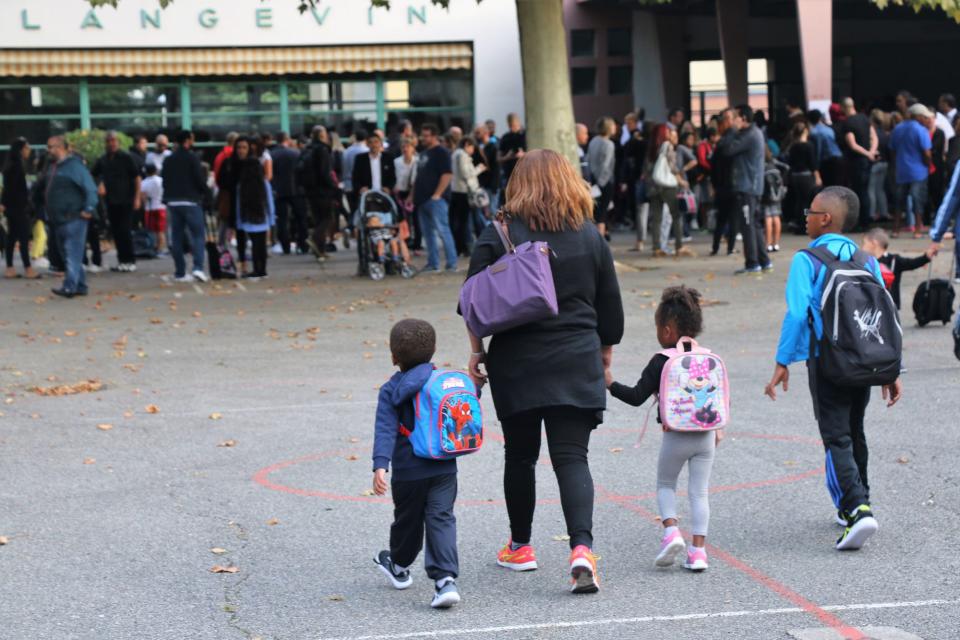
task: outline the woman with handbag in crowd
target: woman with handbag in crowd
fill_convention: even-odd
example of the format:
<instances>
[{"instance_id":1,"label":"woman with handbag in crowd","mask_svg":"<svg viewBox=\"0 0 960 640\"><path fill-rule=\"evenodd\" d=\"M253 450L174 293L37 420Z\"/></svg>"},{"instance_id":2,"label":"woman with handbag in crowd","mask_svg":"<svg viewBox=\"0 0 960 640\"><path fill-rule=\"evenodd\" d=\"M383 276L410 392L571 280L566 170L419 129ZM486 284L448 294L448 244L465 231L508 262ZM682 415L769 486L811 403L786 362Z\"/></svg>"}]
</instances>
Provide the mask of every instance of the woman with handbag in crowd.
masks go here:
<instances>
[{"instance_id":1,"label":"woman with handbag in crowd","mask_svg":"<svg viewBox=\"0 0 960 640\"><path fill-rule=\"evenodd\" d=\"M592 552L594 487L588 463L588 448L591 432L600 424L606 404L604 372L611 362L613 346L621 341L624 323L623 309L611 251L591 221L594 204L586 183L565 157L547 149L530 150L517 162L505 192L505 204L497 219L480 234L471 258L468 278L490 276L500 264L486 271L494 263L518 255L505 256L508 247L534 240L548 243L549 279L535 283L555 294L556 313L494 334L486 352L481 338L468 331L471 350L469 374L481 386L489 375L493 400L505 440L504 490L512 537L498 555L498 565L520 571L538 568L530 540L535 504L535 473L541 445L541 427L544 423L550 457L559 485L560 497L571 548L570 565L573 593L590 593L598 589L595 557Z\"/></svg>"},{"instance_id":2,"label":"woman with handbag in crowd","mask_svg":"<svg viewBox=\"0 0 960 640\"><path fill-rule=\"evenodd\" d=\"M616 124L612 118L602 117L596 122L596 134L590 141L587 148L587 164L595 186L599 192L596 198L594 217L599 234L609 240L607 229L607 223L610 217L610 205L614 196L616 156L615 145L611 138L616 134Z\"/></svg>"},{"instance_id":3,"label":"woman with handbag in crowd","mask_svg":"<svg viewBox=\"0 0 960 640\"><path fill-rule=\"evenodd\" d=\"M688 187L680 191L678 196L681 213L683 217L683 242L692 242L692 221L697 215L697 201L693 189L699 174L698 162L695 150L697 142L695 131L685 131L679 135L679 143L676 147L676 157L677 167L688 183Z\"/></svg>"},{"instance_id":4,"label":"woman with handbag in crowd","mask_svg":"<svg viewBox=\"0 0 960 640\"><path fill-rule=\"evenodd\" d=\"M670 129L663 123L654 128L653 143L649 146L645 173L647 180L653 236L653 257L664 257L669 255L665 248L669 237L668 231L671 227L675 241L675 255L691 257L695 255L690 249L683 246L683 220L678 210L678 193L681 188L685 189L690 186L677 164L677 154L675 148L678 137L676 129ZM670 225L663 225L663 205L667 206L671 220Z\"/></svg>"},{"instance_id":5,"label":"woman with handbag in crowd","mask_svg":"<svg viewBox=\"0 0 960 640\"><path fill-rule=\"evenodd\" d=\"M422 232L412 199L412 190L416 178L418 157L416 151L416 140L411 137L403 137L400 141L400 154L393 159L396 177L395 196L399 208L408 226L407 232L412 235L412 241L408 243L408 247L414 251L416 256L422 249Z\"/></svg>"},{"instance_id":6,"label":"woman with handbag in crowd","mask_svg":"<svg viewBox=\"0 0 960 640\"><path fill-rule=\"evenodd\" d=\"M472 220L473 216L470 195L480 191L478 175L487 169L485 165L473 165L473 155L476 149L476 144L473 138L466 137L459 141L459 146L453 153L452 157L453 175L451 183L450 224L455 242L458 255L469 257L470 253Z\"/></svg>"},{"instance_id":7,"label":"woman with handbag in crowd","mask_svg":"<svg viewBox=\"0 0 960 640\"><path fill-rule=\"evenodd\" d=\"M260 156L253 153L254 147L249 138L240 138L236 144L232 158L236 177L236 213L238 261L241 266L241 277L250 278L263 278L267 276L266 266L267 260L268 235L271 227L275 224L275 209L270 183L266 178ZM246 242L249 237L251 243L253 271L248 273L243 272L246 253Z\"/></svg>"}]
</instances>

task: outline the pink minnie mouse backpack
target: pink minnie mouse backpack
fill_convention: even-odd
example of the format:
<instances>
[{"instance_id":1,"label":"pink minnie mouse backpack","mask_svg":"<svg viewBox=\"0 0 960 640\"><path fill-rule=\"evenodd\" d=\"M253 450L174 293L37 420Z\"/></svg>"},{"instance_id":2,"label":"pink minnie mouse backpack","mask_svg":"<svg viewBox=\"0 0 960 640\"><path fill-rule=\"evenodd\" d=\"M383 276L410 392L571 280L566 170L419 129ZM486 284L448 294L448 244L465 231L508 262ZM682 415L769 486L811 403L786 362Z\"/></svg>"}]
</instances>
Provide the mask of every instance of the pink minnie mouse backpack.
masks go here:
<instances>
[{"instance_id":1,"label":"pink minnie mouse backpack","mask_svg":"<svg viewBox=\"0 0 960 640\"><path fill-rule=\"evenodd\" d=\"M660 352L669 359L662 369L659 397L659 415L664 429L669 431L692 432L720 429L728 425L730 418L730 402L727 370L721 358L707 349L700 347L694 339L685 337L678 342L677 347ZM684 343L689 344L689 350L684 350Z\"/></svg>"}]
</instances>

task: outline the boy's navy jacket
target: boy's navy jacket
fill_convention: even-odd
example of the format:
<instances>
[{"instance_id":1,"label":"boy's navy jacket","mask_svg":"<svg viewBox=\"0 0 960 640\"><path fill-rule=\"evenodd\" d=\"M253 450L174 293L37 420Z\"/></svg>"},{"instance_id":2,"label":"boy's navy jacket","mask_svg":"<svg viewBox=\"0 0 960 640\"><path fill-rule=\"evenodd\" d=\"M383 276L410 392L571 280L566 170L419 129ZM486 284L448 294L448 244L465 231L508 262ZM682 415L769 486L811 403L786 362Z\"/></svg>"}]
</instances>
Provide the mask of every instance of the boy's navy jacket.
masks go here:
<instances>
[{"instance_id":1,"label":"boy's navy jacket","mask_svg":"<svg viewBox=\"0 0 960 640\"><path fill-rule=\"evenodd\" d=\"M380 468L389 470L392 462L393 481L412 481L457 472L456 459L442 460L431 460L416 456L408 437L401 435L398 430L401 424L412 431L414 427L414 399L426 383L434 369L432 363L424 363L403 372L396 372L380 389L376 413L375 434L373 450L373 470Z\"/></svg>"},{"instance_id":2,"label":"boy's navy jacket","mask_svg":"<svg viewBox=\"0 0 960 640\"><path fill-rule=\"evenodd\" d=\"M820 304L826 270L821 264L815 264L814 259L804 251L796 253L792 261L786 287L787 310L783 322L775 362L786 367L795 362L807 360L810 356L809 311L812 311L817 341L822 337L822 322ZM823 235L809 244L811 248L824 246L840 259L848 261L859 248L856 243L842 235L832 233ZM866 267L882 285L883 280L876 258L870 257Z\"/></svg>"}]
</instances>

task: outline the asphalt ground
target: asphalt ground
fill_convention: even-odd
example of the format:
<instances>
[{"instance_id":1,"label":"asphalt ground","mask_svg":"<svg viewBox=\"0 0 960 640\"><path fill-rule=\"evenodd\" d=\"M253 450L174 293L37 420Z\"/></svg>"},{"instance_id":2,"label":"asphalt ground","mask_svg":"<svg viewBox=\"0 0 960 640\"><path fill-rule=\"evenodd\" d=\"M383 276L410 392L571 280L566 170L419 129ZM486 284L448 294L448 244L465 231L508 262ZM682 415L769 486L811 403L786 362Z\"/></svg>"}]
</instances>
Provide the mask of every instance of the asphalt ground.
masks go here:
<instances>
[{"instance_id":1,"label":"asphalt ground","mask_svg":"<svg viewBox=\"0 0 960 640\"><path fill-rule=\"evenodd\" d=\"M602 581L598 596L568 594L565 532L554 477L543 452L533 539L541 562L539 571L516 575L494 565L508 534L501 482L503 459L499 430L489 398L484 399L488 440L482 452L461 460L457 509L463 602L448 612L429 609L432 588L417 561L413 588L395 592L370 560L387 543L390 501L370 495L370 454L377 387L392 373L386 341L391 324L402 317L425 317L438 328L440 365L463 366L469 349L454 305L462 274L390 277L379 283L354 277L355 253L341 251L322 268L306 257L270 257L270 279L256 283L172 284L170 259L142 262L137 274L91 276L91 296L67 301L48 295L54 281L0 281L0 531L0 639L225 638L299 639L362 638L788 638L831 629L846 637L869 637L875 627L892 627L926 640L960 638L960 559L955 546L960 526L960 373L947 326L917 327L908 308L904 312L905 395L900 405L887 410L876 392L867 419L873 504L881 529L859 553L839 553L832 548L837 535L803 365L794 365L791 389L774 404L761 393L772 371L789 257L802 239L787 238L771 275L734 278L737 257L655 260L626 252L626 235L614 238L628 326L624 342L614 352L616 378L632 383L656 349L652 309L662 287L682 282L700 289L708 300L702 342L724 356L730 371L734 421L713 466L710 570L694 576L681 568L653 569L660 533L654 495L659 433L653 427L635 447L646 411L611 400L604 423L592 436L591 465L597 488L595 534ZM41 396L33 388L72 384L95 379L103 388L69 395ZM897 240L893 248L907 255L923 250L924 240ZM925 273L911 272L903 280L906 303ZM936 260L936 273L948 273L949 251ZM215 565L238 569L235 573L211 573ZM699 236L693 247L705 254L707 241Z\"/></svg>"}]
</instances>

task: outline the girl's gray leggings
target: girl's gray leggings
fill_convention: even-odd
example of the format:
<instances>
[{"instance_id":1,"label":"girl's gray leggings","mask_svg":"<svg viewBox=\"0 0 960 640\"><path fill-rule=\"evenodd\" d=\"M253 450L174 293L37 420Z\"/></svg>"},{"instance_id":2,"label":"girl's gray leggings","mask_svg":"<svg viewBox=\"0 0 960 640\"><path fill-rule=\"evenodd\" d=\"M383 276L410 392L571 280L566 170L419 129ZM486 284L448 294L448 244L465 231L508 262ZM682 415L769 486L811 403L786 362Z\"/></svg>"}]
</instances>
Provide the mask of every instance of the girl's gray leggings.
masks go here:
<instances>
[{"instance_id":1,"label":"girl's gray leggings","mask_svg":"<svg viewBox=\"0 0 960 640\"><path fill-rule=\"evenodd\" d=\"M709 502L708 498L709 482L714 457L716 434L712 431L691 433L664 431L659 456L657 474L657 497L662 520L677 517L676 504L676 490L678 478L684 464L687 463L689 471L688 494L690 500L692 524L690 528L692 535L707 535L709 522Z\"/></svg>"}]
</instances>

